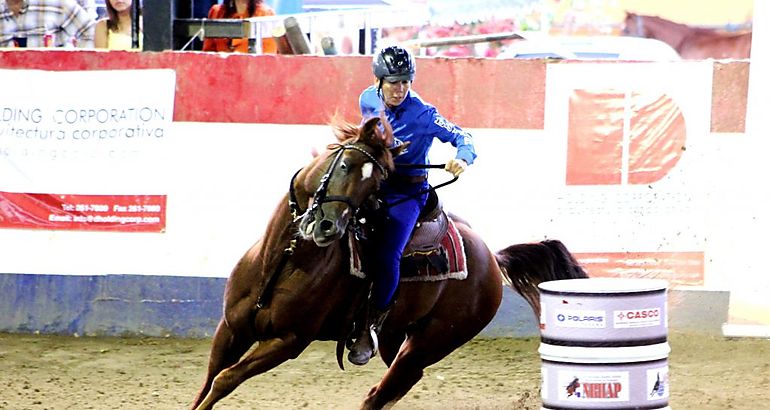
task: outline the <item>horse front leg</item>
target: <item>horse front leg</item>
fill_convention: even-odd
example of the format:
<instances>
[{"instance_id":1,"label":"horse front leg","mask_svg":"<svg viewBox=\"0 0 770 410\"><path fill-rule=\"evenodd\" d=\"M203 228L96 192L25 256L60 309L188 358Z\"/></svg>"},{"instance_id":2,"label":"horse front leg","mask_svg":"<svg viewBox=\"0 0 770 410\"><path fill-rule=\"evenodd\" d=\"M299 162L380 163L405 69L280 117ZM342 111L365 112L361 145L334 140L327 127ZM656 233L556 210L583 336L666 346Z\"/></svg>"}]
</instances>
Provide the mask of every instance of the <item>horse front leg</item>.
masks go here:
<instances>
[{"instance_id":1,"label":"horse front leg","mask_svg":"<svg viewBox=\"0 0 770 410\"><path fill-rule=\"evenodd\" d=\"M252 346L255 341L253 337L246 338L238 335L245 332L234 332L233 330L223 318L219 323L213 337L206 377L203 384L192 405L191 409L196 409L210 390L213 380L222 370L235 364L248 349Z\"/></svg>"},{"instance_id":2,"label":"horse front leg","mask_svg":"<svg viewBox=\"0 0 770 410\"><path fill-rule=\"evenodd\" d=\"M209 410L213 408L214 404L228 395L247 379L270 370L290 359L295 359L310 344L310 340L302 340L293 333L280 338L275 338L259 342L256 348L242 358L235 364L219 372L213 379L208 393L195 410Z\"/></svg>"}]
</instances>

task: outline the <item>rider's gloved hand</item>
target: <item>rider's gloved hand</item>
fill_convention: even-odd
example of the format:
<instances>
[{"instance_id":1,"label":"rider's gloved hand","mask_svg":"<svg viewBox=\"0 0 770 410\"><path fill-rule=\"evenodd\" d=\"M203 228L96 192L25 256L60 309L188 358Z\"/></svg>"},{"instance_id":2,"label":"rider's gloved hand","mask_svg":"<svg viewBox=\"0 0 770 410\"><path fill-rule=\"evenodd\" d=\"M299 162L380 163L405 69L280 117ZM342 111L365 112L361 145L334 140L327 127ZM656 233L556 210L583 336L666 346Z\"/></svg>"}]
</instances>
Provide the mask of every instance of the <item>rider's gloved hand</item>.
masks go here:
<instances>
[{"instance_id":1,"label":"rider's gloved hand","mask_svg":"<svg viewBox=\"0 0 770 410\"><path fill-rule=\"evenodd\" d=\"M450 159L446 164L444 169L448 172L452 174L456 177L459 177L460 174L464 172L468 165L464 160L460 159Z\"/></svg>"}]
</instances>

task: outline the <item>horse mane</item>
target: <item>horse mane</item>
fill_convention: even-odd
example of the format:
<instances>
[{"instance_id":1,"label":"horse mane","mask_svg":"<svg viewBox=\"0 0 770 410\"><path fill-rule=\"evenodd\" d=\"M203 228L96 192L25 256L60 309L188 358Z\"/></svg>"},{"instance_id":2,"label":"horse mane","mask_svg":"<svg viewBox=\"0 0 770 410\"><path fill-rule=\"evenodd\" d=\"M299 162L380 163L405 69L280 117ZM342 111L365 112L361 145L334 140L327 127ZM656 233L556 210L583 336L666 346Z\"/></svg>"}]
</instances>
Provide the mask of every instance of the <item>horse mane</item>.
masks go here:
<instances>
[{"instance_id":1,"label":"horse mane","mask_svg":"<svg viewBox=\"0 0 770 410\"><path fill-rule=\"evenodd\" d=\"M361 127L345 120L341 116L336 115L330 120L330 124L333 130L335 136L340 143L353 142L357 141L360 135Z\"/></svg>"},{"instance_id":2,"label":"horse mane","mask_svg":"<svg viewBox=\"0 0 770 410\"><path fill-rule=\"evenodd\" d=\"M695 33L700 34L713 34L717 35L721 34L717 30L709 28L688 25L688 24L676 22L656 15L647 15L626 11L627 18L634 18L639 17L651 20L670 27L676 27L677 29L684 30L689 34Z\"/></svg>"},{"instance_id":3,"label":"horse mane","mask_svg":"<svg viewBox=\"0 0 770 410\"><path fill-rule=\"evenodd\" d=\"M330 124L337 139L340 144L347 144L362 143L374 149L373 155L381 160L383 166L391 172L395 167L394 161L389 149L394 140L394 136L392 127L385 116L373 117L365 118L359 126L355 124L347 121L335 114L330 120ZM328 148L334 148L337 144L330 144Z\"/></svg>"}]
</instances>

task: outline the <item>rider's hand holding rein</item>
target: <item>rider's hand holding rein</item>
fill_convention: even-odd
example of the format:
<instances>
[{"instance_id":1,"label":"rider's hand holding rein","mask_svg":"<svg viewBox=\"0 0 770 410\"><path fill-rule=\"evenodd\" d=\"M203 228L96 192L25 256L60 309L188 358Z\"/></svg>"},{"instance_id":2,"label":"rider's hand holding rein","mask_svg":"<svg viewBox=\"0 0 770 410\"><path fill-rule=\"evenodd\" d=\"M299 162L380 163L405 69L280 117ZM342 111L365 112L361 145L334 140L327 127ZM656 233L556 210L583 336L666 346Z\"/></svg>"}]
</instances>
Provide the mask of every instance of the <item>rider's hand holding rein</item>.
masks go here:
<instances>
[{"instance_id":1,"label":"rider's hand holding rein","mask_svg":"<svg viewBox=\"0 0 770 410\"><path fill-rule=\"evenodd\" d=\"M465 160L459 159L450 159L446 164L444 169L455 177L457 177L464 172L468 165Z\"/></svg>"}]
</instances>

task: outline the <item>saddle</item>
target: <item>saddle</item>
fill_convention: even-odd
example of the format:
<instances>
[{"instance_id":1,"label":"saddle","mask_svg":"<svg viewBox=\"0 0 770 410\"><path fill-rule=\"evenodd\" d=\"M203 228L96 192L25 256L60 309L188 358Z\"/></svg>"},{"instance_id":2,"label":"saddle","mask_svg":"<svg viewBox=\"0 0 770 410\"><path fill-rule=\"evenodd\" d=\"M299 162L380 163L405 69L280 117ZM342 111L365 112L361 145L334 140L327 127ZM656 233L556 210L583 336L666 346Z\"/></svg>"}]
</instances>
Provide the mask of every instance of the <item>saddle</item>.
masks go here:
<instances>
[{"instance_id":1,"label":"saddle","mask_svg":"<svg viewBox=\"0 0 770 410\"><path fill-rule=\"evenodd\" d=\"M428 196L427 202L419 216L412 233L412 236L403 253L404 257L432 252L439 248L441 239L447 232L449 224L447 215L443 210L443 206L434 190L430 190Z\"/></svg>"},{"instance_id":2,"label":"saddle","mask_svg":"<svg viewBox=\"0 0 770 410\"><path fill-rule=\"evenodd\" d=\"M419 216L415 226L410 240L403 253L400 266L401 276L401 282L420 281L435 281L447 279L465 279L467 275L467 268L463 244L460 235L451 218L444 212L442 204L434 190L430 190L428 195L427 202ZM361 268L360 253L357 241L349 234L351 254L351 271L355 276L366 277Z\"/></svg>"}]
</instances>

